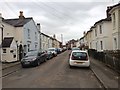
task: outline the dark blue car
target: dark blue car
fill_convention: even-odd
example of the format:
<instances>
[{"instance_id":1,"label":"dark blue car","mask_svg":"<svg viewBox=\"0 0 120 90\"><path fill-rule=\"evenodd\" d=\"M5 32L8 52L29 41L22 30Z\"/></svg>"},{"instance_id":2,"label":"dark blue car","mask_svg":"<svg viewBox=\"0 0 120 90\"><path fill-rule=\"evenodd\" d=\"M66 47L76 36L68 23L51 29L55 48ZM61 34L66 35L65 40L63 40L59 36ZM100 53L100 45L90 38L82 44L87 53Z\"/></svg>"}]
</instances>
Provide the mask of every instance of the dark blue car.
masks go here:
<instances>
[{"instance_id":1,"label":"dark blue car","mask_svg":"<svg viewBox=\"0 0 120 90\"><path fill-rule=\"evenodd\" d=\"M29 51L21 61L21 64L23 68L27 66L37 66L41 64L39 63L45 62L47 59L47 54L44 52L34 51L30 51L30 53Z\"/></svg>"}]
</instances>

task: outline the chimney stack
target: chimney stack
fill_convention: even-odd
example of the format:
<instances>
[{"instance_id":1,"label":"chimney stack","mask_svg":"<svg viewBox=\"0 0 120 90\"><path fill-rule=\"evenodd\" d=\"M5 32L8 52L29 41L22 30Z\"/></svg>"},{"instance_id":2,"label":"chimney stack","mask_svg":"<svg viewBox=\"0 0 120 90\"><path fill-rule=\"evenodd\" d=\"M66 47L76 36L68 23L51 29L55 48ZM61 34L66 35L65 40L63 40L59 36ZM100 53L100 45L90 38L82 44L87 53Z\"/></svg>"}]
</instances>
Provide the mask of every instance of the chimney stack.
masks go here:
<instances>
[{"instance_id":1,"label":"chimney stack","mask_svg":"<svg viewBox=\"0 0 120 90\"><path fill-rule=\"evenodd\" d=\"M20 11L20 14L19 19L24 19L25 18L23 14L23 11Z\"/></svg>"},{"instance_id":2,"label":"chimney stack","mask_svg":"<svg viewBox=\"0 0 120 90\"><path fill-rule=\"evenodd\" d=\"M86 31L84 31L83 34L84 36L86 33Z\"/></svg>"},{"instance_id":3,"label":"chimney stack","mask_svg":"<svg viewBox=\"0 0 120 90\"><path fill-rule=\"evenodd\" d=\"M37 23L37 28L39 32L41 32L41 28L40 23Z\"/></svg>"},{"instance_id":4,"label":"chimney stack","mask_svg":"<svg viewBox=\"0 0 120 90\"><path fill-rule=\"evenodd\" d=\"M111 6L108 6L106 12L107 18L111 17L110 16L109 10L110 11L111 10Z\"/></svg>"},{"instance_id":5,"label":"chimney stack","mask_svg":"<svg viewBox=\"0 0 120 90\"><path fill-rule=\"evenodd\" d=\"M54 33L53 38L56 39L56 35Z\"/></svg>"}]
</instances>

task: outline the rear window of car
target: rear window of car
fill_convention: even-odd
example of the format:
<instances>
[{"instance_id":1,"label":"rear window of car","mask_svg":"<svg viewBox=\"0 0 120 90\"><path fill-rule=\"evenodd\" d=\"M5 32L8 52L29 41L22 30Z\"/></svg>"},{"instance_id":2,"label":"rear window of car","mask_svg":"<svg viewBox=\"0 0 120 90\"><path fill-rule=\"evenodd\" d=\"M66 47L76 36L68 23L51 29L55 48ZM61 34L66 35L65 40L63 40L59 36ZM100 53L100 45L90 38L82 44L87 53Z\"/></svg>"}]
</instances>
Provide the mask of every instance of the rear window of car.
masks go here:
<instances>
[{"instance_id":1,"label":"rear window of car","mask_svg":"<svg viewBox=\"0 0 120 90\"><path fill-rule=\"evenodd\" d=\"M72 48L72 50L81 50L78 48Z\"/></svg>"},{"instance_id":2,"label":"rear window of car","mask_svg":"<svg viewBox=\"0 0 120 90\"><path fill-rule=\"evenodd\" d=\"M72 55L72 60L87 60L88 58L87 53L85 52L73 52Z\"/></svg>"},{"instance_id":3,"label":"rear window of car","mask_svg":"<svg viewBox=\"0 0 120 90\"><path fill-rule=\"evenodd\" d=\"M55 51L55 49L49 49L49 51Z\"/></svg>"},{"instance_id":4,"label":"rear window of car","mask_svg":"<svg viewBox=\"0 0 120 90\"><path fill-rule=\"evenodd\" d=\"M26 57L31 56L37 56L38 52L36 51L31 51L27 53L26 56Z\"/></svg>"}]
</instances>

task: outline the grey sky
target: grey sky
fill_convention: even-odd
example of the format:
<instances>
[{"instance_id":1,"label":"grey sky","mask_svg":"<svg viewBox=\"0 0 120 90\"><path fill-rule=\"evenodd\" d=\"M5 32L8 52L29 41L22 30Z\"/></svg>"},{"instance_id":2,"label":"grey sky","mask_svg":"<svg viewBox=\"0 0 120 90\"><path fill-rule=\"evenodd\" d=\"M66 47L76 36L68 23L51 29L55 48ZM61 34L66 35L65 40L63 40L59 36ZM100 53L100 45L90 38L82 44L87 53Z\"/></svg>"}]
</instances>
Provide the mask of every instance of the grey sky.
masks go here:
<instances>
[{"instance_id":1,"label":"grey sky","mask_svg":"<svg viewBox=\"0 0 120 90\"><path fill-rule=\"evenodd\" d=\"M78 39L83 36L83 31L88 31L91 26L97 21L101 19L106 17L106 10L107 6L111 5L118 2L118 0L102 0L99 2L98 2L95 0L88 0L84 1L80 0L58 0L30 0L28 3L27 0L20 0L19 2L14 0L0 0L0 12L4 18L17 18L19 15L19 11L23 11L25 17L33 17L33 18L35 21L35 23L41 23L42 28L42 32L43 32L48 35L52 36L54 34L56 35L57 39L61 41L61 34L63 34L64 43L65 42L74 38L74 39Z\"/></svg>"}]
</instances>

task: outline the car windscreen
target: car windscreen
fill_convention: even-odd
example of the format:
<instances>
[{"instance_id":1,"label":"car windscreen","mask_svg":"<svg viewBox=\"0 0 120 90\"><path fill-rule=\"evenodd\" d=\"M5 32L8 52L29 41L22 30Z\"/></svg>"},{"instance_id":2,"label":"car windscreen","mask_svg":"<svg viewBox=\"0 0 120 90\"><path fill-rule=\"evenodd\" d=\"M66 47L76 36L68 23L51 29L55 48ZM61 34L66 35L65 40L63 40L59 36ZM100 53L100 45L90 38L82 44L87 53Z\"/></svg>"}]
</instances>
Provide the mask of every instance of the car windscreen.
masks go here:
<instances>
[{"instance_id":1,"label":"car windscreen","mask_svg":"<svg viewBox=\"0 0 120 90\"><path fill-rule=\"evenodd\" d=\"M28 52L25 57L32 56L37 56L38 54L38 52L34 51L30 51L32 52Z\"/></svg>"},{"instance_id":2,"label":"car windscreen","mask_svg":"<svg viewBox=\"0 0 120 90\"><path fill-rule=\"evenodd\" d=\"M72 60L87 60L88 59L87 54L86 52L73 52L72 55Z\"/></svg>"},{"instance_id":3,"label":"car windscreen","mask_svg":"<svg viewBox=\"0 0 120 90\"><path fill-rule=\"evenodd\" d=\"M55 51L55 49L50 49L47 51Z\"/></svg>"},{"instance_id":4,"label":"car windscreen","mask_svg":"<svg viewBox=\"0 0 120 90\"><path fill-rule=\"evenodd\" d=\"M72 50L81 50L78 48L72 48Z\"/></svg>"}]
</instances>

